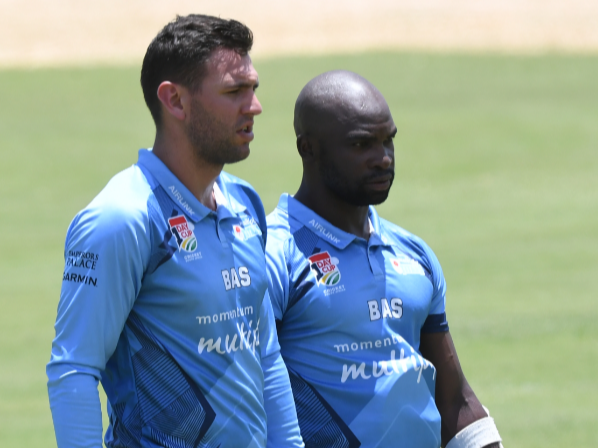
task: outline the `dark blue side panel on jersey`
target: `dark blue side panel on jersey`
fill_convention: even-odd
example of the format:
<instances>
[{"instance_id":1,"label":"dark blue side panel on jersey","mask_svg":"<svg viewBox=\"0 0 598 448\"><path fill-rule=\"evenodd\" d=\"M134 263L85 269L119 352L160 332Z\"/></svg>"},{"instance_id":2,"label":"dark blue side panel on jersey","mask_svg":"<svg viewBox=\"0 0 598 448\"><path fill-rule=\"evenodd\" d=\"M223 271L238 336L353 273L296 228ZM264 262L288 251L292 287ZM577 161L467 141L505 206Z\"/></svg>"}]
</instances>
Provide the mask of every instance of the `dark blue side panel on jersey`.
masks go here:
<instances>
[{"instance_id":1,"label":"dark blue side panel on jersey","mask_svg":"<svg viewBox=\"0 0 598 448\"><path fill-rule=\"evenodd\" d=\"M126 326L138 340L142 348L131 357L137 391L137 403L132 413L124 420L124 403L116 403L113 407L112 431L115 439L107 446L114 447L140 447L141 437L157 446L169 448L196 448L215 419L215 413L201 392L187 376L173 359L144 327L132 313L127 321Z\"/></svg>"},{"instance_id":2,"label":"dark blue side panel on jersey","mask_svg":"<svg viewBox=\"0 0 598 448\"><path fill-rule=\"evenodd\" d=\"M289 369L289 375L297 412L301 434L306 448L356 448L361 446L360 442L338 415L316 390L298 375Z\"/></svg>"},{"instance_id":3,"label":"dark blue side panel on jersey","mask_svg":"<svg viewBox=\"0 0 598 448\"><path fill-rule=\"evenodd\" d=\"M135 406L133 411L124 418L126 403L122 402L112 406L112 412L110 415L111 432L114 440L107 440L107 446L117 448L124 447L137 448L141 448L140 441L142 434L142 421L140 413L139 405Z\"/></svg>"}]
</instances>

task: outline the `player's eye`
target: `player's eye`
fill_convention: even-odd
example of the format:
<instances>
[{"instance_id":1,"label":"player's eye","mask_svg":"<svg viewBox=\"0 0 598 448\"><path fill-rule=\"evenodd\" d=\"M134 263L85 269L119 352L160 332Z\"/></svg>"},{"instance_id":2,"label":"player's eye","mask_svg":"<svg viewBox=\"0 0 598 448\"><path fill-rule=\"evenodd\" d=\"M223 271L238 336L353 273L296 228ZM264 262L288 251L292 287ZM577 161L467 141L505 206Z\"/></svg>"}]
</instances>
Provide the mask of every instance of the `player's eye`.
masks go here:
<instances>
[{"instance_id":1,"label":"player's eye","mask_svg":"<svg viewBox=\"0 0 598 448\"><path fill-rule=\"evenodd\" d=\"M372 143L372 141L367 139L363 139L361 140L357 140L353 141L352 146L364 149L370 147Z\"/></svg>"}]
</instances>

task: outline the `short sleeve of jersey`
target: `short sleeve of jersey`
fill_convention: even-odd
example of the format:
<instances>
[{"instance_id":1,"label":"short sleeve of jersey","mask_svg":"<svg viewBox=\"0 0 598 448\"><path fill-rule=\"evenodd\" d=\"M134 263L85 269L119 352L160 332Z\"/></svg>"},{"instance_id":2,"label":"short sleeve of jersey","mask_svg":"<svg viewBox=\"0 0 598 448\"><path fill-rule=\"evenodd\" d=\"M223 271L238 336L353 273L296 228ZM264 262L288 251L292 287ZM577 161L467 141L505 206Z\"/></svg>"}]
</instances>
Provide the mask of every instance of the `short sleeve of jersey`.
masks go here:
<instances>
[{"instance_id":1,"label":"short sleeve of jersey","mask_svg":"<svg viewBox=\"0 0 598 448\"><path fill-rule=\"evenodd\" d=\"M431 275L431 280L433 284L433 293L428 316L425 321L420 332L426 333L445 332L449 330L446 314L446 283L442 269L438 260L435 254L427 244L418 238L417 242L423 250L425 259L428 265L427 268Z\"/></svg>"},{"instance_id":2,"label":"short sleeve of jersey","mask_svg":"<svg viewBox=\"0 0 598 448\"><path fill-rule=\"evenodd\" d=\"M269 292L275 319L281 321L287 307L289 294L289 274L287 268L287 264L284 247L285 243L279 236L280 231L270 230L266 248L266 259L269 281ZM272 217L268 217L269 223Z\"/></svg>"},{"instance_id":3,"label":"short sleeve of jersey","mask_svg":"<svg viewBox=\"0 0 598 448\"><path fill-rule=\"evenodd\" d=\"M51 379L72 371L91 374L97 378L115 349L122 329L140 289L146 261L149 256L150 246L147 215L127 204L103 202L101 193L90 205L76 216L68 229L65 247L65 266L55 328L56 336L53 342L51 359L48 365L48 375Z\"/></svg>"}]
</instances>

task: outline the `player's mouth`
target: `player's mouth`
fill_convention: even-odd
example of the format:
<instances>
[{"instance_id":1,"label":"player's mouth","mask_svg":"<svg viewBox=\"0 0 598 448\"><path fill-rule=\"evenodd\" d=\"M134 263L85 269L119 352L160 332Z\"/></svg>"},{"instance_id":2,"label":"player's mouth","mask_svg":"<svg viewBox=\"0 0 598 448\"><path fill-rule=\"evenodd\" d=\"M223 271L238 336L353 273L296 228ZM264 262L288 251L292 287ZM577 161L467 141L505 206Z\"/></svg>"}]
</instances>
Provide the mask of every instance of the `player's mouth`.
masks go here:
<instances>
[{"instance_id":1,"label":"player's mouth","mask_svg":"<svg viewBox=\"0 0 598 448\"><path fill-rule=\"evenodd\" d=\"M238 129L236 133L240 136L243 141L249 142L253 140L254 139L253 128L253 122L249 122L242 125L244 126L239 129Z\"/></svg>"},{"instance_id":2,"label":"player's mouth","mask_svg":"<svg viewBox=\"0 0 598 448\"><path fill-rule=\"evenodd\" d=\"M386 173L388 174L378 175L369 179L366 183L371 189L379 191L384 191L388 190L391 186L394 178L394 173Z\"/></svg>"}]
</instances>

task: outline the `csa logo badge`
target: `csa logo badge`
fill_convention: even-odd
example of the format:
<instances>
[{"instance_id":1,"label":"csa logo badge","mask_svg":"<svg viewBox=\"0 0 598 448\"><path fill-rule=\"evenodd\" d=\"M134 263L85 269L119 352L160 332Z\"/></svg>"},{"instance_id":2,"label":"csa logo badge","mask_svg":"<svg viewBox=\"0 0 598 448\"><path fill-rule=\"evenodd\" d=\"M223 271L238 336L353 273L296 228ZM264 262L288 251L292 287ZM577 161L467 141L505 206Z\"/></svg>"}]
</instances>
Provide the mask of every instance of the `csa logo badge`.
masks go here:
<instances>
[{"instance_id":1,"label":"csa logo badge","mask_svg":"<svg viewBox=\"0 0 598 448\"><path fill-rule=\"evenodd\" d=\"M193 232L194 226L190 221L189 223L184 215L181 215L167 219L172 233L175 237L180 251L182 249L188 252L194 252L197 248L197 241Z\"/></svg>"},{"instance_id":2,"label":"csa logo badge","mask_svg":"<svg viewBox=\"0 0 598 448\"><path fill-rule=\"evenodd\" d=\"M338 267L339 261L336 257L331 257L329 253L326 251L308 257L310 264L310 268L316 277L318 286L320 284L328 286L332 286L338 284L341 278L341 274Z\"/></svg>"}]
</instances>

